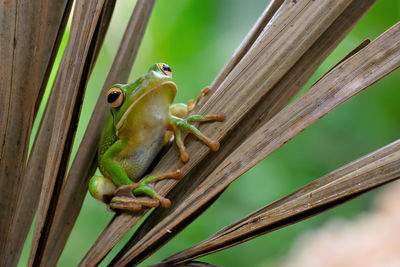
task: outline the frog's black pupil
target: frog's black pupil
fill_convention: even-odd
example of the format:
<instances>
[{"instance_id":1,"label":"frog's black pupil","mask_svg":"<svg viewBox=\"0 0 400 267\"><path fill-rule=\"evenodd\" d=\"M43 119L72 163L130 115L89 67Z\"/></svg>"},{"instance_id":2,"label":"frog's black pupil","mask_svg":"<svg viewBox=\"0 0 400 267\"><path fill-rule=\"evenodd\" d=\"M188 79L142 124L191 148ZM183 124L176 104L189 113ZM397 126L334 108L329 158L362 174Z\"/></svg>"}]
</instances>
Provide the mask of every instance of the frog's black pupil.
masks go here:
<instances>
[{"instance_id":1,"label":"frog's black pupil","mask_svg":"<svg viewBox=\"0 0 400 267\"><path fill-rule=\"evenodd\" d=\"M109 93L107 99L108 103L112 103L117 100L119 96L121 93L117 91L112 91L114 92Z\"/></svg>"},{"instance_id":2,"label":"frog's black pupil","mask_svg":"<svg viewBox=\"0 0 400 267\"><path fill-rule=\"evenodd\" d=\"M171 68L166 64L162 64L164 65L162 66L164 71L172 72Z\"/></svg>"}]
</instances>

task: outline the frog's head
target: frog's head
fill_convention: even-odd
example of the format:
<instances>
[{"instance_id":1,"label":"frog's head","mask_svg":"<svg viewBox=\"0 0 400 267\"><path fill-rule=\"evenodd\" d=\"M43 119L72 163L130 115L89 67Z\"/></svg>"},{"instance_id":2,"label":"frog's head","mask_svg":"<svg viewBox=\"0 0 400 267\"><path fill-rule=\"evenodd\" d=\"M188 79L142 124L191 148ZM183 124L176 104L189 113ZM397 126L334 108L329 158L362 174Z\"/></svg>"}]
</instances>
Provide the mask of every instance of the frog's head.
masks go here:
<instances>
[{"instance_id":1,"label":"frog's head","mask_svg":"<svg viewBox=\"0 0 400 267\"><path fill-rule=\"evenodd\" d=\"M116 84L111 87L107 93L107 101L109 104L113 118L116 131L118 132L128 120L130 117L139 115L148 116L155 115L153 114L147 114L152 112L153 105L165 105L165 108L169 108L175 97L177 89L176 85L173 81L171 68L166 63L156 63L151 66L148 72L139 78L135 82L128 84ZM151 101L155 99L158 101Z\"/></svg>"}]
</instances>

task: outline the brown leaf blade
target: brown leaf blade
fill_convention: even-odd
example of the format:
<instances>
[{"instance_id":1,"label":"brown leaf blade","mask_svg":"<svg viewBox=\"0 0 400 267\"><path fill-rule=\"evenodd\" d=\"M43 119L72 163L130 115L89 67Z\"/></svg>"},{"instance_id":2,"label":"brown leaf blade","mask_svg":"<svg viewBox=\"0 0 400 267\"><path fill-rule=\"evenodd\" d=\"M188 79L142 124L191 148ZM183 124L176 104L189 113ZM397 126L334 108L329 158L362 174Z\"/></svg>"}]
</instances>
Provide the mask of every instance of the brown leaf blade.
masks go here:
<instances>
[{"instance_id":1,"label":"brown leaf blade","mask_svg":"<svg viewBox=\"0 0 400 267\"><path fill-rule=\"evenodd\" d=\"M116 263L120 260L125 262L129 259L129 264L136 264L148 257L160 247L174 237L180 231L166 232L165 229L170 229L169 220L173 220L179 224L179 231L187 225L191 223L200 213L192 214L189 219L185 214L182 218L174 216L169 217L178 203L182 203L199 185L223 160L227 156L237 148L243 140L247 138L249 134L253 132L279 112L305 84L320 64L340 42L374 3L374 1L357 0L353 2L303 56L271 91L264 97L260 101L233 130L222 140L220 150L216 153L211 153L199 164L172 190L168 196L171 200L173 204L169 209L156 209L145 221L130 240L112 261L112 263ZM354 53L366 45L367 41L350 53L346 58Z\"/></svg>"},{"instance_id":2,"label":"brown leaf blade","mask_svg":"<svg viewBox=\"0 0 400 267\"><path fill-rule=\"evenodd\" d=\"M83 201L88 189L88 182L97 167L96 154L101 131L97 130L103 127L108 110L108 106L106 102L103 98L106 92L112 84L127 81L128 77L142 38L155 1L143 0L138 0L117 54L111 67L98 100L84 136L80 145L78 151L69 171L67 178L60 194L50 234L47 243L48 243L46 252L43 258L43 262L50 266L55 266L65 245L79 214Z\"/></svg>"},{"instance_id":3,"label":"brown leaf blade","mask_svg":"<svg viewBox=\"0 0 400 267\"><path fill-rule=\"evenodd\" d=\"M55 102L49 104L54 106L55 103L51 135L49 139L46 162L43 178L43 184L39 202L39 206L32 244L30 258L28 264L37 266L41 264L42 258L46 248L48 236L52 222L60 188L63 182L75 134L81 106L83 99L85 88L91 67L94 61L93 55L94 47L98 37L98 21L104 4L104 0L94 0L90 1L79 1L75 3L74 15L69 39L57 77L52 94L55 98ZM44 162L42 154L38 157ZM46 138L47 134L38 138ZM52 109L48 108L46 113ZM33 168L38 167L34 165Z\"/></svg>"},{"instance_id":4,"label":"brown leaf blade","mask_svg":"<svg viewBox=\"0 0 400 267\"><path fill-rule=\"evenodd\" d=\"M23 246L33 220L39 199L41 182L31 176L26 172L21 181L19 192L15 197L17 204L14 214L14 218L12 224L11 237L8 243L6 266L16 266L22 250ZM72 1L64 0L62 1L51 1L42 7L46 9L47 16L43 16L46 20L45 25L45 31L44 46L42 56L42 61L39 80L40 82L35 100L34 117L40 104L42 96L47 84L48 78L50 74L59 45L61 41L72 4Z\"/></svg>"},{"instance_id":5,"label":"brown leaf blade","mask_svg":"<svg viewBox=\"0 0 400 267\"><path fill-rule=\"evenodd\" d=\"M2 97L0 101L3 108L0 117L0 177L1 199L2 208L0 214L1 218L0 227L1 236L0 255L0 265L9 266L15 265L21 251L19 244L23 243L29 229L29 221L21 232L15 230L15 223L28 221L24 217L20 218L14 212L21 202L20 189L25 181L24 174L30 134L34 115L34 109L41 86L48 81L44 70L51 68L52 62L51 57L47 51L57 49L56 37L59 29L59 25L49 25L48 22L62 20L65 9L65 0L54 3L44 0L40 1L6 1L0 5L0 34L1 38L0 47L0 54L2 58L2 64L0 64L0 88Z\"/></svg>"},{"instance_id":6,"label":"brown leaf blade","mask_svg":"<svg viewBox=\"0 0 400 267\"><path fill-rule=\"evenodd\" d=\"M377 187L400 178L400 140L391 144L358 160L343 167L321 178L286 197L253 213L233 224L224 228L206 240L190 248L176 254L164 261L168 264L173 264L210 254L236 245L256 237L300 221L343 203Z\"/></svg>"},{"instance_id":7,"label":"brown leaf blade","mask_svg":"<svg viewBox=\"0 0 400 267\"><path fill-rule=\"evenodd\" d=\"M255 24L241 43L232 56L223 68L215 79L210 87L213 88L218 88L228 75L233 69L241 60L249 50L255 42L258 37L267 24L271 19L284 2L283 0L272 0L258 19ZM211 91L206 97L210 97L213 91Z\"/></svg>"},{"instance_id":8,"label":"brown leaf blade","mask_svg":"<svg viewBox=\"0 0 400 267\"><path fill-rule=\"evenodd\" d=\"M40 261L47 266L55 266L64 247L70 232L62 228L60 229L57 224L59 216L60 210L58 206L62 201L66 201L60 191L56 199L52 198L53 203L51 205L56 207L45 215L51 218L50 220L46 220L46 225L48 233L46 238L42 238L40 246L45 248L41 253L41 257ZM87 57L88 67L87 73L91 73L94 64L108 28L111 17L115 4L115 0L106 0L102 9L101 14L92 38L90 51ZM70 216L66 216L66 213L62 219L66 218L63 225L67 225L67 228L72 229L73 225L71 222L74 209L68 211ZM82 78L82 81L86 81L89 75L89 74ZM76 195L72 194L68 197L75 197ZM61 203L61 205L65 205L69 203ZM64 186L64 184L61 186L61 191ZM76 207L79 211L80 206ZM67 165L67 162L63 163ZM66 180L60 182L62 183Z\"/></svg>"},{"instance_id":9,"label":"brown leaf blade","mask_svg":"<svg viewBox=\"0 0 400 267\"><path fill-rule=\"evenodd\" d=\"M45 92L50 74L53 68L53 64L57 55L59 46L61 42L68 20L73 3L73 0L64 0L56 1L46 0L47 14L46 29L45 38L46 43L45 47L43 51L43 61L48 62L47 66L45 65L41 70L42 82L37 93L36 101L34 111L34 119L35 119L41 103L44 93Z\"/></svg>"},{"instance_id":10,"label":"brown leaf blade","mask_svg":"<svg viewBox=\"0 0 400 267\"><path fill-rule=\"evenodd\" d=\"M400 66L400 32L398 28L400 23L398 23L363 49L330 72L309 90L278 114L269 122L262 126L254 135L250 137L233 153L200 185L200 189L190 196L185 203L185 207L181 206L173 213L193 213L193 206L198 209L227 186L242 173L255 164L261 159L271 153L309 125L343 102ZM172 230L174 228L166 228Z\"/></svg>"},{"instance_id":11,"label":"brown leaf blade","mask_svg":"<svg viewBox=\"0 0 400 267\"><path fill-rule=\"evenodd\" d=\"M333 109L400 66L400 32L398 28L400 24L399 22L363 49L330 72L310 89L256 131L248 138L228 157L213 172L200 186L198 190L184 203L185 207L178 212L184 212L191 204L200 203L204 204L244 172L285 143L293 137ZM216 192L212 194L206 192Z\"/></svg>"},{"instance_id":12,"label":"brown leaf blade","mask_svg":"<svg viewBox=\"0 0 400 267\"><path fill-rule=\"evenodd\" d=\"M347 1L335 1L331 0L322 2L309 1L287 1L280 7L273 19L265 28L247 54L239 62L225 80L208 99L198 113L203 114L211 114L221 111L229 115L223 123L199 126L203 133L212 138L221 140L243 117L287 72L315 42L347 7L351 3ZM109 241L120 240L142 216L144 212L136 214L123 213L112 220L83 260L90 263L89 258L96 262L104 257L114 244ZM182 171L184 176L208 154L209 149L198 141L188 142L187 149L191 157L190 161L183 166ZM156 167L152 173L162 173L180 166L178 151L174 148L169 150ZM175 185L177 181L159 181L154 188L162 195L166 195ZM217 132L215 127L219 127ZM319 23L315 23L318 19Z\"/></svg>"},{"instance_id":13,"label":"brown leaf blade","mask_svg":"<svg viewBox=\"0 0 400 267\"><path fill-rule=\"evenodd\" d=\"M80 265L83 266L100 262L108 253L112 248L125 234L128 231L135 225L137 221L132 219L130 214L117 214L103 232L96 242L85 256ZM279 8L283 1L279 0L273 0L269 5L253 27L249 34L245 38L229 61L225 66L213 83L212 88L218 87L227 75L248 51L261 31ZM135 214L139 220L146 212ZM214 92L212 91L205 97L208 98Z\"/></svg>"}]
</instances>

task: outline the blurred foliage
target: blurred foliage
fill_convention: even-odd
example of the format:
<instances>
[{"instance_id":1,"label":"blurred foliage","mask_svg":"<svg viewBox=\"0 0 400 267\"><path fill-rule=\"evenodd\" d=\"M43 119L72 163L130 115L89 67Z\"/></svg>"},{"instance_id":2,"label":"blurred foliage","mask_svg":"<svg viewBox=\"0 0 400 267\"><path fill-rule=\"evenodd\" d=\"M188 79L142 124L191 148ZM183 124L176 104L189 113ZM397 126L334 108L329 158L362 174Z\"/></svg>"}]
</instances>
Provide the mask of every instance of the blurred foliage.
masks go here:
<instances>
[{"instance_id":1,"label":"blurred foliage","mask_svg":"<svg viewBox=\"0 0 400 267\"><path fill-rule=\"evenodd\" d=\"M400 72L396 71L323 118L241 177L228 189L212 207L168 244L147 260L143 265L155 263L211 235L222 227L235 221L255 210L290 193L298 188L335 169L397 139L400 131L400 124L398 100L399 96ZM185 102L190 98L196 97L200 89L209 85L247 33L266 6L268 1L256 0L249 1L231 0L177 0L171 1L159 0L156 4L131 75L131 80L146 72L148 67L155 62L166 62L171 66L178 89L177 102ZM235 247L203 258L204 261L223 266L275 266L274 262L285 256L298 235L336 217L352 217L370 208L373 192L316 217L272 233ZM136 1L117 1L115 13L103 47L88 85L73 153L77 150L92 111L134 5ZM400 3L394 0L378 2L312 77L305 89L344 56L366 38L375 38L399 20L400 14ZM59 262L59 266L75 266L80 260L112 217L105 207L88 196L85 202L80 216ZM26 266L31 238L31 234L26 243L20 265ZM129 238L128 235L110 254L104 262L109 261ZM65 48L68 30L61 46ZM42 106L39 116L44 112ZM57 67L61 56L56 61Z\"/></svg>"}]
</instances>

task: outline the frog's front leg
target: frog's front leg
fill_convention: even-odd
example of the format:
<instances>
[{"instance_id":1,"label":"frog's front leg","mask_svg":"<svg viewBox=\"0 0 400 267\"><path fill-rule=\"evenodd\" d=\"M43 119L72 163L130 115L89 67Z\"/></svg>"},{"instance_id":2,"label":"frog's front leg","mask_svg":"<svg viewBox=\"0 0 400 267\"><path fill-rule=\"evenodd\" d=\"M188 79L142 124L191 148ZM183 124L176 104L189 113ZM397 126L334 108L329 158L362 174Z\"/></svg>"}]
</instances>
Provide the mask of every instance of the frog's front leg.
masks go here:
<instances>
[{"instance_id":1,"label":"frog's front leg","mask_svg":"<svg viewBox=\"0 0 400 267\"><path fill-rule=\"evenodd\" d=\"M177 104L171 105L170 110L171 114L169 130L173 132L175 140L180 152L182 162L187 162L189 159L189 155L185 148L184 143L182 137L182 131L190 132L196 136L206 144L214 151L219 150L219 141L211 139L206 136L201 132L193 125L189 124L192 122L223 121L225 116L220 113L213 115L192 115L187 117L189 112L195 107L203 96L208 93L209 89L210 88L206 87L201 92L197 100L195 105L190 100L188 105L182 104Z\"/></svg>"},{"instance_id":2,"label":"frog's front leg","mask_svg":"<svg viewBox=\"0 0 400 267\"><path fill-rule=\"evenodd\" d=\"M221 121L224 119L224 115L220 114L214 115L208 115L204 116L200 115L192 115L184 119L175 116L171 116L171 128L174 134L176 143L179 149L182 161L186 163L189 159L189 155L185 148L184 143L182 137L182 131L186 131L193 134L210 147L212 151L217 151L220 145L218 141L211 139L206 136L199 130L193 125L189 122L196 122L217 121Z\"/></svg>"}]
</instances>

